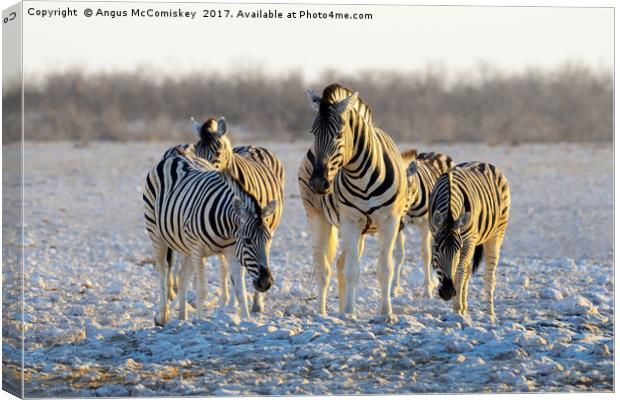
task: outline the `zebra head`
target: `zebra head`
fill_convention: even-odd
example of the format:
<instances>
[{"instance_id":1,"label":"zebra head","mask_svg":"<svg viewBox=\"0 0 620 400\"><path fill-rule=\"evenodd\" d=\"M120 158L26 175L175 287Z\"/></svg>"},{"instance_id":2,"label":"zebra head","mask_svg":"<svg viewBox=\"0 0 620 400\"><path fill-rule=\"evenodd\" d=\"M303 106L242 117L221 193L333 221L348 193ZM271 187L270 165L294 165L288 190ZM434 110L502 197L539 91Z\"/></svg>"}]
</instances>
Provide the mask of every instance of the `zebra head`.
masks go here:
<instances>
[{"instance_id":1,"label":"zebra head","mask_svg":"<svg viewBox=\"0 0 620 400\"><path fill-rule=\"evenodd\" d=\"M346 114L359 95L356 92L338 101L324 100L312 90L308 88L308 96L312 107L318 111L310 131L314 134L314 141L313 145L314 159L311 176L309 182L310 187L315 193L326 194L330 192L332 182L336 174L345 163L348 149L352 147L353 140L350 127L347 123Z\"/></svg>"},{"instance_id":2,"label":"zebra head","mask_svg":"<svg viewBox=\"0 0 620 400\"><path fill-rule=\"evenodd\" d=\"M232 156L232 148L229 139L225 136L228 130L227 123L224 117L217 119L210 117L202 124L198 122L191 116L192 126L194 133L198 139L195 149L196 155L209 161L216 169L221 170L227 168Z\"/></svg>"},{"instance_id":3,"label":"zebra head","mask_svg":"<svg viewBox=\"0 0 620 400\"><path fill-rule=\"evenodd\" d=\"M439 294L442 299L447 301L454 297L456 293L453 283L463 244L463 239L461 233L462 228L469 222L470 216L470 212L463 212L458 218L454 219L449 212L445 214L439 211L435 211L432 216L430 227L432 235L432 267L438 274L440 283Z\"/></svg>"},{"instance_id":4,"label":"zebra head","mask_svg":"<svg viewBox=\"0 0 620 400\"><path fill-rule=\"evenodd\" d=\"M248 272L252 278L254 287L260 292L264 292L270 289L273 282L269 267L269 253L271 242L271 234L265 221L269 217L274 213L277 204L277 200L271 200L262 210L254 198L249 204L236 197L233 202L233 208L240 221L236 234L235 254L238 261Z\"/></svg>"}]
</instances>

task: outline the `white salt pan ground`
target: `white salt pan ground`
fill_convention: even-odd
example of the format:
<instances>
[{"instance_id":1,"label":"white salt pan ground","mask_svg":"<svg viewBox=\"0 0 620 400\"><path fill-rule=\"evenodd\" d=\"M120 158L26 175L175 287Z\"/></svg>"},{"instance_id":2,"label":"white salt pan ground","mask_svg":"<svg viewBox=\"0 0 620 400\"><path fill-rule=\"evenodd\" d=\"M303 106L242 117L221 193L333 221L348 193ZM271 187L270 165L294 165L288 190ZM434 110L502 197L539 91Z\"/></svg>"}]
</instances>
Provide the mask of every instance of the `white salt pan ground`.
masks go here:
<instances>
[{"instance_id":1,"label":"white salt pan ground","mask_svg":"<svg viewBox=\"0 0 620 400\"><path fill-rule=\"evenodd\" d=\"M368 322L377 310L380 291L374 273L376 239L368 238L360 284L357 322L335 318L337 307L335 280L330 293L329 317L316 317L309 237L296 183L297 166L308 144L266 144L284 160L287 175L285 214L274 238L271 256L275 285L266 297L266 312L248 322L216 309L218 269L214 263L208 270L209 305L206 319L180 322L175 318L164 328L153 327L158 280L143 222L141 192L145 174L170 144L152 143L95 143L80 149L69 143L26 143L25 232L25 337L26 395L31 396L74 396L388 393L510 391L613 391L613 243L612 149L610 145L525 145L513 147L477 145L417 145L418 149L444 151L457 161L482 160L493 162L505 171L511 185L513 208L498 274L496 297L497 324L491 324L482 311L480 274L474 277L470 293L471 323L453 316L448 302L422 298L422 279L417 232L409 228L407 258L403 276L406 294L394 301L399 322L389 326ZM21 279L15 268L17 252L14 224L4 228L3 378L7 387L15 387L15 364L18 360L20 305L16 300ZM15 194L4 190L5 221L16 221ZM4 183L11 187L15 169L5 169ZM11 160L10 146L4 148L5 162Z\"/></svg>"}]
</instances>

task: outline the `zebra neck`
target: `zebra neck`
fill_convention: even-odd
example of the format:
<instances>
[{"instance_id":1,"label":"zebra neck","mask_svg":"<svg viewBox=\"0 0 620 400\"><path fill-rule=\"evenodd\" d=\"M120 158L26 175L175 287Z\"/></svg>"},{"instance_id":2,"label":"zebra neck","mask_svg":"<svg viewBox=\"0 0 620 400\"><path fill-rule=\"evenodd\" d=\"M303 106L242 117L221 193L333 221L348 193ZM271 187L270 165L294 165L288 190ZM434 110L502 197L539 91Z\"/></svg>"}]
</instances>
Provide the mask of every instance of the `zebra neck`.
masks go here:
<instances>
[{"instance_id":1,"label":"zebra neck","mask_svg":"<svg viewBox=\"0 0 620 400\"><path fill-rule=\"evenodd\" d=\"M464 207L464 201L462 193L459 189L458 185L455 181L452 173L448 173L448 210L453 220L459 217Z\"/></svg>"},{"instance_id":2,"label":"zebra neck","mask_svg":"<svg viewBox=\"0 0 620 400\"><path fill-rule=\"evenodd\" d=\"M381 174L383 169L383 149L372 125L356 112L352 112L349 122L351 129L353 140L351 151L348 159L343 168L346 174L350 177L356 179L360 179L364 177L367 171L371 168Z\"/></svg>"},{"instance_id":3,"label":"zebra neck","mask_svg":"<svg viewBox=\"0 0 620 400\"><path fill-rule=\"evenodd\" d=\"M223 166L233 177L238 178L238 170L237 165L235 161L235 156L232 152L228 154L227 154Z\"/></svg>"}]
</instances>

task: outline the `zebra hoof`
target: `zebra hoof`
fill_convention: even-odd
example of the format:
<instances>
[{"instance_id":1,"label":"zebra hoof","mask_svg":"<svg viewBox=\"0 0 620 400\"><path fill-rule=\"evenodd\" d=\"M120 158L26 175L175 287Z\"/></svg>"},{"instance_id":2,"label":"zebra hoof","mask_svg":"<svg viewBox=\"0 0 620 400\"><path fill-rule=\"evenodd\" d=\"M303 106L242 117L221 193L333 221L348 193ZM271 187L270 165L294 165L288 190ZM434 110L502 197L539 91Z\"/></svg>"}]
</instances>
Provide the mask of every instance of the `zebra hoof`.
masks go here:
<instances>
[{"instance_id":1,"label":"zebra hoof","mask_svg":"<svg viewBox=\"0 0 620 400\"><path fill-rule=\"evenodd\" d=\"M374 317L371 321L372 323L379 324L383 324L392 325L398 322L398 318L395 315L390 313L391 314L381 314Z\"/></svg>"},{"instance_id":2,"label":"zebra hoof","mask_svg":"<svg viewBox=\"0 0 620 400\"><path fill-rule=\"evenodd\" d=\"M403 288L399 286L395 286L393 289L392 294L393 297L398 297L405 293Z\"/></svg>"},{"instance_id":3,"label":"zebra hoof","mask_svg":"<svg viewBox=\"0 0 620 400\"><path fill-rule=\"evenodd\" d=\"M488 313L483 317L483 321L490 324L491 325L497 325L498 323L498 319L497 319L495 314L493 312L492 314Z\"/></svg>"},{"instance_id":4,"label":"zebra hoof","mask_svg":"<svg viewBox=\"0 0 620 400\"><path fill-rule=\"evenodd\" d=\"M163 327L167 323L169 319L169 315L164 315L164 317L163 318L159 316L159 313L156 313L155 317L154 315L154 323L156 326L160 326Z\"/></svg>"},{"instance_id":5,"label":"zebra hoof","mask_svg":"<svg viewBox=\"0 0 620 400\"><path fill-rule=\"evenodd\" d=\"M264 311L264 306L261 304L256 304L256 303L252 305L251 313L263 313Z\"/></svg>"},{"instance_id":6,"label":"zebra hoof","mask_svg":"<svg viewBox=\"0 0 620 400\"><path fill-rule=\"evenodd\" d=\"M458 322L462 327L468 327L472 326L472 321L469 315L464 313L460 313L455 316L454 320Z\"/></svg>"},{"instance_id":7,"label":"zebra hoof","mask_svg":"<svg viewBox=\"0 0 620 400\"><path fill-rule=\"evenodd\" d=\"M337 314L337 316L340 320L345 321L353 322L357 321L356 315L353 313L352 313L341 312Z\"/></svg>"}]
</instances>

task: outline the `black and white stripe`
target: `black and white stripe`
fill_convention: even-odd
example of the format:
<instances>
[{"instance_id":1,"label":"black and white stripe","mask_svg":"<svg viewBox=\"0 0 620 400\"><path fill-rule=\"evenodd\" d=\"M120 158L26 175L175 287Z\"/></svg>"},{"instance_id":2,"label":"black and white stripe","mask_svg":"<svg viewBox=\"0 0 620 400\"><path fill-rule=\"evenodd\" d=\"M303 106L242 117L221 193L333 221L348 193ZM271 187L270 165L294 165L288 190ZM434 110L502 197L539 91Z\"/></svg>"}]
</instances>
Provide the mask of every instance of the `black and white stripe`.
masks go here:
<instances>
[{"instance_id":1,"label":"black and white stripe","mask_svg":"<svg viewBox=\"0 0 620 400\"><path fill-rule=\"evenodd\" d=\"M417 149L412 149L401 154L404 164L407 169L409 193L409 206L403 219L403 224L414 224L419 228L421 243L421 256L425 277L424 281L427 297L431 298L434 287L431 272L431 255L430 241L431 237L428 222L428 212L431 192L439 176L453 167L453 160L445 154L433 152L425 153L417 153ZM400 279L405 253L405 232L402 228L398 236L398 243L395 249L395 258L397 263L394 290L394 294L401 292Z\"/></svg>"},{"instance_id":2,"label":"black and white stripe","mask_svg":"<svg viewBox=\"0 0 620 400\"><path fill-rule=\"evenodd\" d=\"M362 250L364 233L378 232L381 248L378 265L378 273L382 294L381 317L392 318L390 288L393 275L392 251L400 220L407 206L407 184L405 171L400 154L391 138L384 132L373 125L371 110L355 93L335 83L325 88L321 97L309 90L310 104L318 111L311 128L315 141L300 165L298 180L302 199L314 239L314 260L319 286L319 313L326 314L326 293L331 274L331 262L335 254L337 229L342 230L343 254L338 263L338 277L341 312L354 313L355 291L359 277L359 256Z\"/></svg>"},{"instance_id":3,"label":"black and white stripe","mask_svg":"<svg viewBox=\"0 0 620 400\"><path fill-rule=\"evenodd\" d=\"M265 148L251 145L232 148L228 135L228 127L224 117L217 119L211 117L201 124L192 119L193 130L199 141L195 145L187 147L195 153L195 155L208 161L217 169L228 173L238 181L244 190L252 195L261 206L265 206L271 201L276 201L276 205L273 215L266 219L270 232L274 233L281 219L284 193L284 171L282 163L272 152ZM229 299L228 288L228 275L227 260L222 256L222 275L221 282L222 286L220 302L221 306L227 303ZM263 308L263 301L260 292L256 291L252 308L252 312L261 312Z\"/></svg>"},{"instance_id":4,"label":"black and white stripe","mask_svg":"<svg viewBox=\"0 0 620 400\"><path fill-rule=\"evenodd\" d=\"M510 201L510 192L507 180L501 171L491 164L480 162L470 162L457 165L453 170L440 176L431 194L430 205L430 226L432 234L432 264L440 279L439 296L445 300L453 299L453 310L463 316L467 310L467 290L470 277L476 269L483 254L485 255L486 270L484 275L485 291L489 299L489 314L494 317L494 303L495 273L503 240L509 217Z\"/></svg>"},{"instance_id":5,"label":"black and white stripe","mask_svg":"<svg viewBox=\"0 0 620 400\"><path fill-rule=\"evenodd\" d=\"M248 316L243 273L247 269L257 290L267 291L272 283L268 256L271 234L265 220L271 216L275 209L275 201L269 203L266 207L262 207L250 193L246 192L234 177L216 170L206 161L188 154L180 148L177 155L169 154L154 166L147 176L143 195L145 214L146 228L154 248L161 278L160 309L155 323L163 324L169 319L167 279L169 267L166 263L166 257L170 250L180 253L184 257L181 280L180 303L181 307L180 318L186 318L185 295L188 280L194 270L199 274L198 285L204 284L202 261L204 256L226 253L233 266L233 279L239 280L235 290L244 316ZM204 298L198 298L198 310L200 314ZM198 287L199 297L204 296L204 288Z\"/></svg>"}]
</instances>

